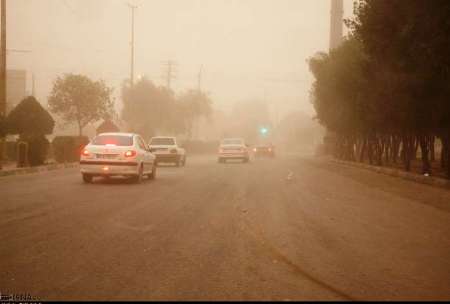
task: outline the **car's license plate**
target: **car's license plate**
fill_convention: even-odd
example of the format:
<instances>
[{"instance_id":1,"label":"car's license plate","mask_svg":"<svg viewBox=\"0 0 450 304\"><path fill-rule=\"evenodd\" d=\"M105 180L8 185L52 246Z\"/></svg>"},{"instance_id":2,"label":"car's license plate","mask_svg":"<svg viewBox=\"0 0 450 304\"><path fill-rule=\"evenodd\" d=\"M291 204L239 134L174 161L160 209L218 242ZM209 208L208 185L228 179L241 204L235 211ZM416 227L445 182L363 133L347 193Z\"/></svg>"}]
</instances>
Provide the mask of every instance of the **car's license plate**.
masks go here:
<instances>
[{"instance_id":1,"label":"car's license plate","mask_svg":"<svg viewBox=\"0 0 450 304\"><path fill-rule=\"evenodd\" d=\"M97 158L102 159L112 159L116 158L117 154L97 154Z\"/></svg>"}]
</instances>

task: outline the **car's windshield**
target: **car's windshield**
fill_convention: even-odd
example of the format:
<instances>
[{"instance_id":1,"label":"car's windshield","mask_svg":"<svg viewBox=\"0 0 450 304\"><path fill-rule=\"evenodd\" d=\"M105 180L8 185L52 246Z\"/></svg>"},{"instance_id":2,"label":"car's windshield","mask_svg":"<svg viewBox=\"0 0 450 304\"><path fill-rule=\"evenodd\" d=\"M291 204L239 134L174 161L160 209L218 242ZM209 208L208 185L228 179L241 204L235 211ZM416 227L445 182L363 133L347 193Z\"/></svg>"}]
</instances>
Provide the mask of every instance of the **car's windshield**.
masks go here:
<instances>
[{"instance_id":1,"label":"car's windshield","mask_svg":"<svg viewBox=\"0 0 450 304\"><path fill-rule=\"evenodd\" d=\"M153 138L152 137L150 145L175 145L175 140L172 138Z\"/></svg>"},{"instance_id":2,"label":"car's windshield","mask_svg":"<svg viewBox=\"0 0 450 304\"><path fill-rule=\"evenodd\" d=\"M119 135L100 135L96 137L95 137L92 142L93 145L104 145L123 146L132 146L133 144L133 137L131 136Z\"/></svg>"},{"instance_id":3,"label":"car's windshield","mask_svg":"<svg viewBox=\"0 0 450 304\"><path fill-rule=\"evenodd\" d=\"M222 141L222 145L241 145L243 144L243 140L241 139L225 139Z\"/></svg>"}]
</instances>

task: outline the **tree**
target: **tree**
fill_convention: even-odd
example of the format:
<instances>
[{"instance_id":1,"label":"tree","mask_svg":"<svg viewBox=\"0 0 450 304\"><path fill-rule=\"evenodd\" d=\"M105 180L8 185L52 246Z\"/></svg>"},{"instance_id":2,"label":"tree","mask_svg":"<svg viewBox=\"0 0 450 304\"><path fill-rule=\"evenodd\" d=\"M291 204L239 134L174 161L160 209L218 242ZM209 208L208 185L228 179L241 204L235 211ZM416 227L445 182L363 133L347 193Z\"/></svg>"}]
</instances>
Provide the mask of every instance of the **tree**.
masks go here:
<instances>
[{"instance_id":1,"label":"tree","mask_svg":"<svg viewBox=\"0 0 450 304\"><path fill-rule=\"evenodd\" d=\"M45 136L52 133L55 123L51 116L34 97L30 96L21 101L8 115L7 120L8 134L20 134L20 141L26 142L28 145L28 160L31 166L43 164L46 158L49 144Z\"/></svg>"},{"instance_id":2,"label":"tree","mask_svg":"<svg viewBox=\"0 0 450 304\"><path fill-rule=\"evenodd\" d=\"M182 108L178 113L178 117L175 118L175 120L182 121L184 122L186 132L189 138L192 136L193 126L196 120L202 117L209 118L212 112L212 101L208 95L203 92L196 90L187 90L178 97L178 106Z\"/></svg>"},{"instance_id":3,"label":"tree","mask_svg":"<svg viewBox=\"0 0 450 304\"><path fill-rule=\"evenodd\" d=\"M49 97L48 102L51 111L56 114L61 116L68 123L77 123L79 131L81 137L83 128L88 124L99 120L103 118L109 118L113 111L113 102L111 98L112 89L106 86L103 81L94 81L83 75L68 74L62 77L57 77L53 85L53 88Z\"/></svg>"},{"instance_id":4,"label":"tree","mask_svg":"<svg viewBox=\"0 0 450 304\"><path fill-rule=\"evenodd\" d=\"M157 87L148 78L143 77L132 86L132 87L125 83L122 88L122 98L123 102L122 119L127 123L130 130L131 131L140 133L144 138L148 138L156 134L157 130L162 130L168 127L169 118L174 107L175 99L172 92L163 87Z\"/></svg>"},{"instance_id":5,"label":"tree","mask_svg":"<svg viewBox=\"0 0 450 304\"><path fill-rule=\"evenodd\" d=\"M450 104L447 99L450 94L450 39L450 2L445 0L426 1L420 0L360 0L355 2L354 10L355 18L345 21L351 33L340 47L333 50L328 54L318 54L309 60L310 69L316 78L312 90L313 101L319 121L330 131L336 133L334 155L352 161L357 153L361 162L367 156L370 163L381 165L401 159L406 170L411 169L411 160L415 159L419 148L422 159L422 173L431 173L430 159L434 159L434 140L439 137L442 143L441 166L446 169L450 178Z\"/></svg>"},{"instance_id":6,"label":"tree","mask_svg":"<svg viewBox=\"0 0 450 304\"><path fill-rule=\"evenodd\" d=\"M120 132L120 131L119 127L115 125L113 121L109 119L106 119L97 127L96 132L97 134L109 132Z\"/></svg>"}]
</instances>

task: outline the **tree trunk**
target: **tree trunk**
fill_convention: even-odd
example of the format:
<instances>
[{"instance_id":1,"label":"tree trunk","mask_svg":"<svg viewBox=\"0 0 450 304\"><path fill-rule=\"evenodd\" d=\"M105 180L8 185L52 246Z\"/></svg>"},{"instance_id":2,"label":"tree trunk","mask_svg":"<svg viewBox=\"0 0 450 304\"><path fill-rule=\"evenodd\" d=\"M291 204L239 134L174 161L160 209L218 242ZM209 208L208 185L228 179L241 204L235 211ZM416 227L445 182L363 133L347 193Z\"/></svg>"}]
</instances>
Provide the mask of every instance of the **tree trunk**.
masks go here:
<instances>
[{"instance_id":1,"label":"tree trunk","mask_svg":"<svg viewBox=\"0 0 450 304\"><path fill-rule=\"evenodd\" d=\"M359 155L359 162L363 163L364 161L364 157L366 150L367 143L367 139L364 137L363 136L363 140L361 149Z\"/></svg>"},{"instance_id":2,"label":"tree trunk","mask_svg":"<svg viewBox=\"0 0 450 304\"><path fill-rule=\"evenodd\" d=\"M429 145L428 136L422 135L418 138L421 150L422 166L422 174L431 173L431 168L429 160Z\"/></svg>"},{"instance_id":3,"label":"tree trunk","mask_svg":"<svg viewBox=\"0 0 450 304\"><path fill-rule=\"evenodd\" d=\"M430 159L433 163L435 160L435 137L436 136L432 135L430 137L429 147L430 145Z\"/></svg>"},{"instance_id":4,"label":"tree trunk","mask_svg":"<svg viewBox=\"0 0 450 304\"><path fill-rule=\"evenodd\" d=\"M440 157L441 165L441 169L445 169L447 166L447 161L446 163L447 157L447 147L448 149L447 141L445 137L446 136L441 136L441 153Z\"/></svg>"},{"instance_id":5,"label":"tree trunk","mask_svg":"<svg viewBox=\"0 0 450 304\"><path fill-rule=\"evenodd\" d=\"M393 136L393 144L392 142L393 147L391 152L392 154L391 158L394 164L396 165L399 154L400 144L400 140L397 136Z\"/></svg>"},{"instance_id":6,"label":"tree trunk","mask_svg":"<svg viewBox=\"0 0 450 304\"><path fill-rule=\"evenodd\" d=\"M411 165L411 161L412 153L414 149L414 145L413 140L411 140L410 136L406 135L407 136L403 136L402 149L402 154L404 165L405 172L406 171L410 171Z\"/></svg>"}]
</instances>

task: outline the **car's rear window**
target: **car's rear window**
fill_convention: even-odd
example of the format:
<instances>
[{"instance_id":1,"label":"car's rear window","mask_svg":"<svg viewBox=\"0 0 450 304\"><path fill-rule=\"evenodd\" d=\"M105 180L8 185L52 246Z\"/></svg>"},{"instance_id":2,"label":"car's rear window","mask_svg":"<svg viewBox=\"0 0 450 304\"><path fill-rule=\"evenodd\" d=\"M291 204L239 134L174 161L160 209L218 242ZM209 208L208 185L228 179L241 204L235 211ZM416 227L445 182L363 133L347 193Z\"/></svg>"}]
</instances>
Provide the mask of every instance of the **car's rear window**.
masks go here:
<instances>
[{"instance_id":1,"label":"car's rear window","mask_svg":"<svg viewBox=\"0 0 450 304\"><path fill-rule=\"evenodd\" d=\"M125 146L132 146L133 144L133 137L131 136L111 135L101 135L96 137L95 137L92 142L93 145L106 145Z\"/></svg>"},{"instance_id":2,"label":"car's rear window","mask_svg":"<svg viewBox=\"0 0 450 304\"><path fill-rule=\"evenodd\" d=\"M151 139L151 145L175 145L174 139L172 138L155 138Z\"/></svg>"},{"instance_id":3,"label":"car's rear window","mask_svg":"<svg viewBox=\"0 0 450 304\"><path fill-rule=\"evenodd\" d=\"M241 145L243 144L243 140L239 139L226 139L222 141L222 144L225 145Z\"/></svg>"}]
</instances>

